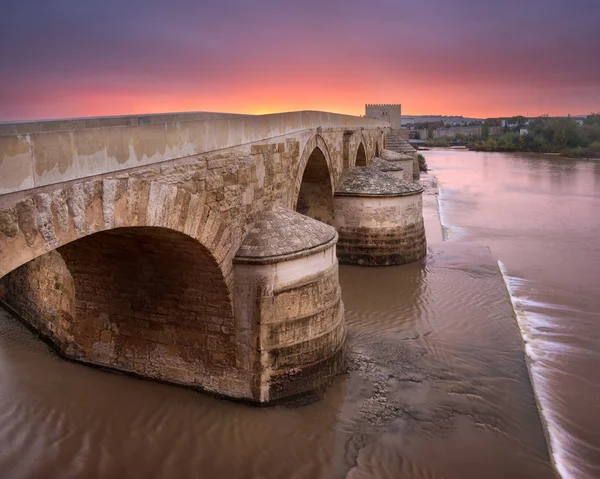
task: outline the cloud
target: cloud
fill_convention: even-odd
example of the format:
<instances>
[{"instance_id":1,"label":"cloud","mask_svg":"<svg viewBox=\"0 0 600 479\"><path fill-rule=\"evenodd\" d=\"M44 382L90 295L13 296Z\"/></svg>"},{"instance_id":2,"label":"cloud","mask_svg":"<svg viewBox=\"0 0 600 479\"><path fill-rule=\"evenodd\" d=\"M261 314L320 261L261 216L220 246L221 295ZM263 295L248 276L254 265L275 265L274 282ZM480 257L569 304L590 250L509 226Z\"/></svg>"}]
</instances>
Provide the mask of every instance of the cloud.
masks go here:
<instances>
[{"instance_id":1,"label":"cloud","mask_svg":"<svg viewBox=\"0 0 600 479\"><path fill-rule=\"evenodd\" d=\"M543 0L490 2L426 0L419 2L400 2L396 0L358 1L322 1L228 0L208 3L186 0L163 2L148 0L82 2L73 0L22 0L6 6L0 19L0 82L0 119L9 119L129 113L134 108L150 112L172 107L256 112L268 109L332 108L359 115L365 102L402 102L414 112L468 113L465 109L488 117L508 106L536 109L552 106L557 95L564 97L555 113L565 113L589 103L589 110L599 109L600 63L595 60L600 49L600 3L595 0Z\"/></svg>"}]
</instances>

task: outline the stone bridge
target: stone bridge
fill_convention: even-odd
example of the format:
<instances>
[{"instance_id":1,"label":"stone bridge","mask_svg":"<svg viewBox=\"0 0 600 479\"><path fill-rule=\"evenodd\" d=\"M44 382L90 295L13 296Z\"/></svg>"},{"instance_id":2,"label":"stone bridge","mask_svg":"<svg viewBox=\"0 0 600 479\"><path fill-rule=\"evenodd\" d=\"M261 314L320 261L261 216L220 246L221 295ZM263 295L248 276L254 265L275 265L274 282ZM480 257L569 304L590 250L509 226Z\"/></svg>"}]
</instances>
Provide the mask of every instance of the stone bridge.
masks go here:
<instances>
[{"instance_id":1,"label":"stone bridge","mask_svg":"<svg viewBox=\"0 0 600 479\"><path fill-rule=\"evenodd\" d=\"M394 178L383 192L380 187L356 194L356 179L343 177L349 172L362 170L374 156L384 156L384 136L390 125L374 119L310 111L257 116L198 113L104 118L0 124L0 293L3 303L44 336L65 357L150 378L186 385L225 396L263 403L319 388L343 368L345 329L337 269L336 240L348 235L346 261L369 265L373 245L361 244L361 235L380 239L393 237L394 254L371 264L403 263L425 255L419 189ZM352 218L367 209L366 220Z\"/></svg>"}]
</instances>

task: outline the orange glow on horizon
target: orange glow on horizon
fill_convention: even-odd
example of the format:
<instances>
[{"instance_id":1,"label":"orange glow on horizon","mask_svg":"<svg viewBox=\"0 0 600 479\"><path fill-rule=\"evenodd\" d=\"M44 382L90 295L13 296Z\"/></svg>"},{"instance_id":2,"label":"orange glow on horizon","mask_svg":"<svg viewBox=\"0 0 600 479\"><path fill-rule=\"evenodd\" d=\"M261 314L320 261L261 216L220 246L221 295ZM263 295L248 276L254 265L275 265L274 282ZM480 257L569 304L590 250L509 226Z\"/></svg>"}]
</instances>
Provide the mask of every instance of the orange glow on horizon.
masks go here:
<instances>
[{"instance_id":1,"label":"orange glow on horizon","mask_svg":"<svg viewBox=\"0 0 600 479\"><path fill-rule=\"evenodd\" d=\"M365 103L401 103L403 114L456 115L479 118L518 115L578 115L600 110L600 65L598 61L600 8L591 8L590 3L540 0L493 2L444 1L418 2L248 2L159 2L152 0L121 2L119 10L110 2L78 2L76 9L66 0L51 2L15 3L3 12L3 46L0 56L4 68L0 74L0 121L191 111L207 111L258 114L297 110L322 110L362 116Z\"/></svg>"},{"instance_id":2,"label":"orange glow on horizon","mask_svg":"<svg viewBox=\"0 0 600 479\"><path fill-rule=\"evenodd\" d=\"M192 83L156 86L151 83L135 87L131 85L98 86L92 89L86 86L68 84L51 90L28 91L27 107L20 106L13 114L0 110L0 120L28 120L50 118L66 118L194 111L207 111L250 114L265 114L289 111L312 110L326 111L354 115L364 115L364 103L402 103L402 115L457 115L480 118L517 115L538 116L542 114L559 115L575 115L592 113L595 105L600 105L600 95L596 88L576 94L559 86L551 88L528 87L522 84L511 85L457 81L441 83L436 79L426 79L416 75L397 78L382 75L367 82L349 81L343 71L322 80L322 74L309 78L288 73L260 82L260 75L249 78L243 88L233 83L218 84L213 88L198 87ZM596 103L589 100L598 96Z\"/></svg>"},{"instance_id":3,"label":"orange glow on horizon","mask_svg":"<svg viewBox=\"0 0 600 479\"><path fill-rule=\"evenodd\" d=\"M521 94L508 95L503 101L492 95L486 98L468 93L453 92L446 95L432 96L428 85L399 92L363 91L351 95L347 92L337 92L333 94L323 91L306 91L300 94L293 91L274 91L270 97L252 94L224 97L184 94L153 94L129 91L118 92L110 91L80 92L67 98L55 97L56 101L37 102L35 107L15 117L4 118L0 120L30 120L46 118L64 118L195 111L208 111L259 115L279 112L309 110L327 111L359 116L364 114L364 103L402 103L402 115L458 115L481 118L519 115L538 116L543 114L558 115L593 113L593 106L583 99L568 103L557 100L550 103L543 99ZM525 102L525 95L529 101Z\"/></svg>"}]
</instances>

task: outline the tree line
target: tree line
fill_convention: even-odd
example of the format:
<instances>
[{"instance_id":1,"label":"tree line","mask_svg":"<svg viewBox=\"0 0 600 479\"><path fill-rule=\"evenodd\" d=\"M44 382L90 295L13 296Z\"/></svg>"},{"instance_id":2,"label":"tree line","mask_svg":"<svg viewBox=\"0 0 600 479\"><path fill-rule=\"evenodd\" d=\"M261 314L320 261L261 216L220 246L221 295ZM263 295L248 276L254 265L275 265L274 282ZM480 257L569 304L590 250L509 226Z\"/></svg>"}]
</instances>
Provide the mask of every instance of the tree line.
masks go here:
<instances>
[{"instance_id":1,"label":"tree line","mask_svg":"<svg viewBox=\"0 0 600 479\"><path fill-rule=\"evenodd\" d=\"M518 122L522 117L515 117L516 121L512 123L519 128L526 128L527 132L509 131L497 136L490 136L486 134L487 126L497 124L496 120L486 120L482 132L481 138L474 138L467 142L471 149L479 151L521 151L554 152L575 157L600 157L600 112L586 116L581 127L573 118L554 118L547 115L530 120L527 126L524 121Z\"/></svg>"}]
</instances>

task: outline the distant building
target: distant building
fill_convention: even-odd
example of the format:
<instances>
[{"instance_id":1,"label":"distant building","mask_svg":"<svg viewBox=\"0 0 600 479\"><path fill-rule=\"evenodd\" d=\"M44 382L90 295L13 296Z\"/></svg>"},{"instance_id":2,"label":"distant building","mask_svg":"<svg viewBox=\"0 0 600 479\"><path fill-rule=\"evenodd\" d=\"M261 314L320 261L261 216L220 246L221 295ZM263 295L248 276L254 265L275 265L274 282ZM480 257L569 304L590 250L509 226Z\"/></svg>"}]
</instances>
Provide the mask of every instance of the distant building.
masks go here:
<instances>
[{"instance_id":1,"label":"distant building","mask_svg":"<svg viewBox=\"0 0 600 479\"><path fill-rule=\"evenodd\" d=\"M443 121L439 120L440 121L429 121L421 123L415 123L415 125L414 125L416 129L425 129L432 128L436 129L438 128L442 128L446 125Z\"/></svg>"},{"instance_id":2,"label":"distant building","mask_svg":"<svg viewBox=\"0 0 600 479\"><path fill-rule=\"evenodd\" d=\"M401 129L401 104L366 104L365 109L366 112L365 116L371 118L382 120L390 123L393 129Z\"/></svg>"}]
</instances>

